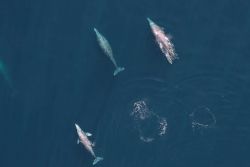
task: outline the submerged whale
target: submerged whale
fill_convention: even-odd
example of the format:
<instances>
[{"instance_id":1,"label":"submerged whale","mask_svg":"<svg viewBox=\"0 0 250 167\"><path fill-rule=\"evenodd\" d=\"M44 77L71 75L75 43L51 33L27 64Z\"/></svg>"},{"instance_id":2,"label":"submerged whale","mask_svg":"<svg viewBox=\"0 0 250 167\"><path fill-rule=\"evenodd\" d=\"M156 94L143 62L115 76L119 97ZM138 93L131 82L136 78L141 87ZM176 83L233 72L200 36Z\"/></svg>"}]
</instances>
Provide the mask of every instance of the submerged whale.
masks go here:
<instances>
[{"instance_id":1,"label":"submerged whale","mask_svg":"<svg viewBox=\"0 0 250 167\"><path fill-rule=\"evenodd\" d=\"M125 70L125 68L123 67L119 67L116 62L113 55L112 49L109 43L105 37L101 34L99 32L96 28L94 28L95 34L96 32L97 40L100 46L104 52L110 59L114 65L116 69L115 70L113 74L115 76L120 72Z\"/></svg>"},{"instance_id":2,"label":"submerged whale","mask_svg":"<svg viewBox=\"0 0 250 167\"><path fill-rule=\"evenodd\" d=\"M11 87L12 87L12 83L8 73L8 70L7 70L5 65L4 62L0 60L0 75L2 75L4 79L9 85Z\"/></svg>"},{"instance_id":3,"label":"submerged whale","mask_svg":"<svg viewBox=\"0 0 250 167\"><path fill-rule=\"evenodd\" d=\"M104 159L101 157L96 156L93 150L93 148L94 144L88 139L88 136L91 136L91 134L83 131L76 123L75 125L79 138L77 141L78 144L81 143L83 144L85 148L89 151L94 158L95 158L93 162L93 165L97 164L100 161Z\"/></svg>"}]
</instances>

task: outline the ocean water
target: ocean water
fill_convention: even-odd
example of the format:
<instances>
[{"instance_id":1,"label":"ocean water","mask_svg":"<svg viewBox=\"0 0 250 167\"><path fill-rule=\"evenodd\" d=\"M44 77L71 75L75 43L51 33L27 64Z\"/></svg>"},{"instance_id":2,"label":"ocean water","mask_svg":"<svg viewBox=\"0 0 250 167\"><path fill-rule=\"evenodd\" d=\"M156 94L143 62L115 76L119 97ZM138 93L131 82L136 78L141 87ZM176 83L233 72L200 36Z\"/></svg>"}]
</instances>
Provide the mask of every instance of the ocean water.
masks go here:
<instances>
[{"instance_id":1,"label":"ocean water","mask_svg":"<svg viewBox=\"0 0 250 167\"><path fill-rule=\"evenodd\" d=\"M74 123L78 123L82 129L92 133L91 141L95 142L95 153L105 158L96 166L109 167L218 167L250 167L250 137L250 74L249 40L250 32L250 5L248 1L225 0L221 1L175 0L139 0L117 1L113 0L97 1L75 0L71 1L43 0L2 0L0 4L0 60L5 66L1 68L0 83L0 167L86 167L91 166L94 158L81 145L77 145L77 136ZM147 21L148 16L169 34L179 57L172 65L168 63L155 41ZM107 38L111 45L118 64L125 67L125 71L113 77L114 66L104 54L98 45L94 31L94 26Z\"/></svg>"}]
</instances>

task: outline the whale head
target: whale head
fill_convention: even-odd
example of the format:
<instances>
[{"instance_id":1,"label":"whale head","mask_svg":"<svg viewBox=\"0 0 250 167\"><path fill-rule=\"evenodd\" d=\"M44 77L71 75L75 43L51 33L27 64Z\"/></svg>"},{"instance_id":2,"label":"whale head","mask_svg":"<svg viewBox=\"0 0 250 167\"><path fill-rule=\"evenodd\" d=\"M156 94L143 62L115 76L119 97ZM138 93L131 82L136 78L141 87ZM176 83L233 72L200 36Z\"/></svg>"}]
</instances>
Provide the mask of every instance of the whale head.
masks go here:
<instances>
[{"instance_id":1,"label":"whale head","mask_svg":"<svg viewBox=\"0 0 250 167\"><path fill-rule=\"evenodd\" d=\"M93 29L97 35L99 33L97 29L94 27Z\"/></svg>"},{"instance_id":2,"label":"whale head","mask_svg":"<svg viewBox=\"0 0 250 167\"><path fill-rule=\"evenodd\" d=\"M148 16L147 19L150 25L151 26L155 25L155 24Z\"/></svg>"}]
</instances>

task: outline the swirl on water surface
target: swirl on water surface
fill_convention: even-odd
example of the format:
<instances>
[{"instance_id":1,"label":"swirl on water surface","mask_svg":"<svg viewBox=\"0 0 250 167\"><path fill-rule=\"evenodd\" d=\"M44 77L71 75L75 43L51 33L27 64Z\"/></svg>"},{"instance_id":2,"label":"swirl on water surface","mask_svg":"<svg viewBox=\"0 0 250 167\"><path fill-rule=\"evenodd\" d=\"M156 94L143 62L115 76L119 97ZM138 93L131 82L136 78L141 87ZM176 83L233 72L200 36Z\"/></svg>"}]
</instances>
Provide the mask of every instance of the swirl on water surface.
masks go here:
<instances>
[{"instance_id":1,"label":"swirl on water surface","mask_svg":"<svg viewBox=\"0 0 250 167\"><path fill-rule=\"evenodd\" d=\"M245 99L241 97L244 93L248 91L247 87L244 81L238 78L234 78L238 75L226 75L222 73L202 73L186 77L178 81L175 85L176 90L182 94L182 100L189 104L187 110L191 123L192 128L194 132L202 132L206 129L217 128L215 129L220 130L219 126L216 127L217 121L216 117L220 116L225 118L221 121L226 122L230 120L225 120L234 116L242 105L238 99ZM221 129L226 129L226 125L220 123L220 125L225 127ZM231 116L228 115L230 112Z\"/></svg>"},{"instance_id":2,"label":"swirl on water surface","mask_svg":"<svg viewBox=\"0 0 250 167\"><path fill-rule=\"evenodd\" d=\"M155 138L159 136L164 136L162 135L166 134L167 126L167 122L166 118L160 116L156 114L156 113L149 109L148 105L145 100L140 100L135 102L134 101L133 109L130 115L135 122L134 122L137 128L136 128L139 134L139 138L143 141L146 142L150 142L154 140L155 140Z\"/></svg>"},{"instance_id":3,"label":"swirl on water surface","mask_svg":"<svg viewBox=\"0 0 250 167\"><path fill-rule=\"evenodd\" d=\"M181 101L176 94L175 88L170 86L167 82L162 79L150 77L135 79L128 81L119 86L118 91L116 90L123 102L122 102L125 106L127 103L127 114L132 122L133 128L137 134L139 139L144 142L149 142L156 141L167 137L172 139L177 138L182 134L188 125L188 116L186 112L185 113L185 108ZM171 133L167 133L170 127L172 128ZM172 125L169 127L170 123Z\"/></svg>"},{"instance_id":4,"label":"swirl on water surface","mask_svg":"<svg viewBox=\"0 0 250 167\"><path fill-rule=\"evenodd\" d=\"M202 106L203 107L199 107L196 109L189 115L192 123L192 127L194 132L198 131L202 132L202 130L209 128L215 127L216 123L216 118L215 116L208 107Z\"/></svg>"}]
</instances>

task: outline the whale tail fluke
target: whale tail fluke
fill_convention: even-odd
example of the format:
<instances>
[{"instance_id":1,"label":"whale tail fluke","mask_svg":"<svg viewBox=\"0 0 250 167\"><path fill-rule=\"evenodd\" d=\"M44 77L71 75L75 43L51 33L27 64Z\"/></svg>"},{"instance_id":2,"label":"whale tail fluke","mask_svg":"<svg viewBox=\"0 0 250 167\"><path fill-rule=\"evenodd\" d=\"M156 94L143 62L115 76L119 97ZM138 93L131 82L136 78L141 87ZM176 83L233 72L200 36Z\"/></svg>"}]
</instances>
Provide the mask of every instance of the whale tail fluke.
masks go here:
<instances>
[{"instance_id":1,"label":"whale tail fluke","mask_svg":"<svg viewBox=\"0 0 250 167\"><path fill-rule=\"evenodd\" d=\"M93 162L93 165L96 165L98 162L103 160L105 158L101 157L96 157Z\"/></svg>"},{"instance_id":2,"label":"whale tail fluke","mask_svg":"<svg viewBox=\"0 0 250 167\"><path fill-rule=\"evenodd\" d=\"M115 76L120 72L124 71L126 69L123 67L117 67L114 72L113 75Z\"/></svg>"}]
</instances>

